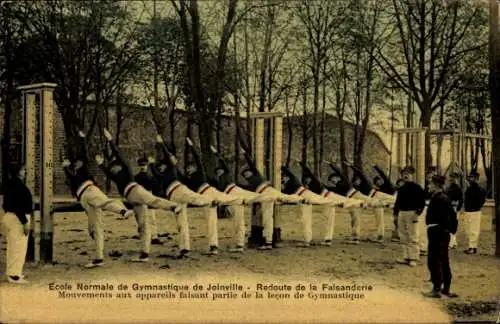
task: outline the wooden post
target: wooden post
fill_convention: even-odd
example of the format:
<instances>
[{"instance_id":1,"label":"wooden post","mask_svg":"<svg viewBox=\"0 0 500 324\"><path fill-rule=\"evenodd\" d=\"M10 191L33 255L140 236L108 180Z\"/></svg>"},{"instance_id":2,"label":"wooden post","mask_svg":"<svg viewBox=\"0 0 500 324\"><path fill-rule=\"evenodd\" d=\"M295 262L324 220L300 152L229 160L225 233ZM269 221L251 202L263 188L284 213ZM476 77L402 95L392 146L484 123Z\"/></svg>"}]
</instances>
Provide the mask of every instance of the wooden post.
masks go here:
<instances>
[{"instance_id":1,"label":"wooden post","mask_svg":"<svg viewBox=\"0 0 500 324\"><path fill-rule=\"evenodd\" d=\"M264 119L260 117L252 119L253 129L253 140L252 138L253 146L253 153L256 166L258 170L261 174L264 174L264 132ZM260 232L262 229L262 223L261 204L252 204L251 225L256 231L258 227L259 234L252 234L249 238L249 247L259 246L263 242L260 242L262 235Z\"/></svg>"},{"instance_id":2,"label":"wooden post","mask_svg":"<svg viewBox=\"0 0 500 324\"><path fill-rule=\"evenodd\" d=\"M53 262L53 215L52 211L53 189L53 111L54 107L53 94L53 87L44 86L41 90L40 131L41 131L41 179L40 202L41 229L40 250L40 260L46 262Z\"/></svg>"},{"instance_id":3,"label":"wooden post","mask_svg":"<svg viewBox=\"0 0 500 324\"><path fill-rule=\"evenodd\" d=\"M273 136L272 147L273 154L271 164L272 167L273 185L277 190L281 191L281 176L282 154L282 149L283 133L282 128L283 118L280 116L275 116L271 122L273 126L273 130L272 135ZM274 221L275 235L273 235L275 241L274 243L281 242L281 226L280 209L278 205L275 205L274 210Z\"/></svg>"},{"instance_id":4,"label":"wooden post","mask_svg":"<svg viewBox=\"0 0 500 324\"><path fill-rule=\"evenodd\" d=\"M265 154L264 147L265 136L264 125L264 118L257 118L255 128L255 147L254 145L255 153L255 160L257 168L261 174L265 174L265 163L264 158Z\"/></svg>"},{"instance_id":5,"label":"wooden post","mask_svg":"<svg viewBox=\"0 0 500 324\"><path fill-rule=\"evenodd\" d=\"M252 142L254 143L253 147L253 151L256 167L265 177L266 173L266 163L265 145L266 141L265 130L266 121L268 121L271 135L267 140L271 143L271 156L268 156L271 168L270 172L269 179L272 184L277 190L281 190L281 175L282 153L282 122L283 118L281 114L277 113L260 112L252 114L249 118L252 118L252 123L254 128L252 132L253 136ZM251 224L253 229L248 241L250 247L258 246L264 242L257 242L262 236L262 234L253 233L260 227L259 231L263 230L259 204L254 204L251 215ZM274 229L273 240L280 241L280 220L278 208L274 208Z\"/></svg>"},{"instance_id":6,"label":"wooden post","mask_svg":"<svg viewBox=\"0 0 500 324\"><path fill-rule=\"evenodd\" d=\"M50 83L42 83L19 87L18 89L29 95L28 98L35 93L39 94L40 100L40 112L39 129L41 134L40 141L40 193L39 191L40 199L41 234L40 241L40 261L45 262L53 262L53 215L52 210L53 188L53 111L54 107L53 96L53 90L58 85ZM34 136L30 132L33 128L33 120L29 118L29 124L27 137ZM33 115L33 110L28 107L26 116ZM30 150L34 148L30 142ZM35 170L33 162L33 166L32 173ZM28 158L28 151L25 156Z\"/></svg>"},{"instance_id":7,"label":"wooden post","mask_svg":"<svg viewBox=\"0 0 500 324\"><path fill-rule=\"evenodd\" d=\"M36 170L35 161L35 155L36 135L37 127L36 120L37 122L36 103L36 94L32 93L22 93L22 100L25 106L24 109L24 134L25 132L24 141L24 162L26 170L26 178L25 183L34 197L35 194L35 174ZM35 212L31 216L31 228L28 237L28 244L26 261L31 262L36 260L35 253L35 232L36 234L35 225Z\"/></svg>"}]
</instances>

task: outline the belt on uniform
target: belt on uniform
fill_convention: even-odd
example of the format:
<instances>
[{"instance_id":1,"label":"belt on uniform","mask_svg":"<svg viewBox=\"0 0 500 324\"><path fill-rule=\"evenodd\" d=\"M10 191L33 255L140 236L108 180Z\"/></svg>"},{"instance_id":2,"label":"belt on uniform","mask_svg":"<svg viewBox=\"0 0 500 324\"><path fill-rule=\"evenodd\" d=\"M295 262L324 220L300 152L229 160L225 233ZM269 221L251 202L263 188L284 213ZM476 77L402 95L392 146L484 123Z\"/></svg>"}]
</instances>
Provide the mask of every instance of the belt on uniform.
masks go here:
<instances>
[{"instance_id":1,"label":"belt on uniform","mask_svg":"<svg viewBox=\"0 0 500 324\"><path fill-rule=\"evenodd\" d=\"M235 187L236 189L236 184L232 184L228 186L224 191L224 193L229 194Z\"/></svg>"},{"instance_id":2,"label":"belt on uniform","mask_svg":"<svg viewBox=\"0 0 500 324\"><path fill-rule=\"evenodd\" d=\"M125 187L124 192L124 197L127 198L129 194L132 190L134 188L138 186L139 184L135 182L131 182Z\"/></svg>"},{"instance_id":3,"label":"belt on uniform","mask_svg":"<svg viewBox=\"0 0 500 324\"><path fill-rule=\"evenodd\" d=\"M171 200L171 196L175 190L182 186L182 185L183 184L178 181L174 181L167 189L166 191L166 195L167 199Z\"/></svg>"},{"instance_id":4,"label":"belt on uniform","mask_svg":"<svg viewBox=\"0 0 500 324\"><path fill-rule=\"evenodd\" d=\"M352 198L358 191L354 189L351 190L353 191L348 192L347 196L348 198Z\"/></svg>"},{"instance_id":5,"label":"belt on uniform","mask_svg":"<svg viewBox=\"0 0 500 324\"><path fill-rule=\"evenodd\" d=\"M198 193L201 195L205 193L211 186L208 184L206 183L204 184L198 189Z\"/></svg>"},{"instance_id":6,"label":"belt on uniform","mask_svg":"<svg viewBox=\"0 0 500 324\"><path fill-rule=\"evenodd\" d=\"M81 198L81 197L86 190L90 187L94 185L93 181L87 180L79 187L76 193L76 197L79 202Z\"/></svg>"},{"instance_id":7,"label":"belt on uniform","mask_svg":"<svg viewBox=\"0 0 500 324\"><path fill-rule=\"evenodd\" d=\"M295 194L298 195L302 195L307 189L305 187L301 186L302 187L299 187Z\"/></svg>"},{"instance_id":8,"label":"belt on uniform","mask_svg":"<svg viewBox=\"0 0 500 324\"><path fill-rule=\"evenodd\" d=\"M266 189L272 186L268 183L263 183L265 184L262 184L258 187L257 188L256 192L260 194Z\"/></svg>"}]
</instances>

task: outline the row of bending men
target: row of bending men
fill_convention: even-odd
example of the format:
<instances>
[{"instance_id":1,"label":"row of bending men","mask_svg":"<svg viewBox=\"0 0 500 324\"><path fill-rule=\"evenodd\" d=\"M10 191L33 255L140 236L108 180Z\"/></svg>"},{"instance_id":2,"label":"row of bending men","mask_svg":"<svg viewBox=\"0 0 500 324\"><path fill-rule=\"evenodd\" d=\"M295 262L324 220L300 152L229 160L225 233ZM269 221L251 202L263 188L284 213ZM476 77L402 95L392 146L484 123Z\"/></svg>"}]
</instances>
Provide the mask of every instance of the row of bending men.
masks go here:
<instances>
[{"instance_id":1,"label":"row of bending men","mask_svg":"<svg viewBox=\"0 0 500 324\"><path fill-rule=\"evenodd\" d=\"M215 179L208 179L206 170L192 142L187 138L187 143L194 160L186 166L186 173L180 170L176 158L162 140L161 136L157 136L156 145L163 154L159 159L148 158L147 164L153 175L157 185L154 191L150 181L140 176L133 176L129 165L112 140L112 135L106 130L103 130L110 150L106 150L106 156L96 155L94 160L116 186L122 198L133 206L133 210L127 209L122 200L110 199L99 189L90 172L90 161L84 132L77 131L78 135L71 140L70 153L63 163L68 184L74 197L80 202L88 217L88 231L95 244L95 258L85 266L89 268L102 266L104 262L104 233L102 219L102 211L119 214L126 218L135 215L141 238L141 254L132 261L148 262L152 238L151 213L147 212L148 208L174 213L179 233L178 240L179 251L178 257L185 257L190 252L190 240L187 211L188 206L203 207L208 227L209 254L218 254L217 217L217 206L230 206L234 215L235 231L235 245L230 252L242 252L244 247L245 229L244 206L256 203L261 203L263 232L263 244L258 248L264 250L273 249L273 212L274 204L279 203L300 205L304 236L303 246L309 246L312 240L312 205L323 205L328 218L327 229L323 244L331 245L335 220L335 207L343 207L349 209L352 219L352 238L350 242L356 244L359 239L359 208L373 206L378 209L377 218L380 240L383 235L383 208L394 203L395 197L391 192L383 193L382 186L374 189L360 170L355 169L352 183L343 177L338 169L332 166L334 172L329 178L330 187L322 184L303 163L302 167L305 181L303 186L287 167L282 166L282 192L276 190L260 173L248 153L244 152L247 166L241 173L246 182L238 185L232 181L226 163L216 150L212 148L213 153L217 156L219 164L214 171ZM381 171L382 177L388 178ZM145 164L144 158L141 164Z\"/></svg>"}]
</instances>

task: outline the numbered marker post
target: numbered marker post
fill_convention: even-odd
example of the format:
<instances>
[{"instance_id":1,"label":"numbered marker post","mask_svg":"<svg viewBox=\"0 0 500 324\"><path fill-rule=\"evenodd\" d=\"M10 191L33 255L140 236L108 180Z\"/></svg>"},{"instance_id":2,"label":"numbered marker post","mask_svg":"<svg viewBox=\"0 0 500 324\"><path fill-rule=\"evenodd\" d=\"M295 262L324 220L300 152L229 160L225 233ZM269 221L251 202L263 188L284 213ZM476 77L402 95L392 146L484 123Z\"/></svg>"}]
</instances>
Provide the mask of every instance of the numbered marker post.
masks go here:
<instances>
[{"instance_id":1,"label":"numbered marker post","mask_svg":"<svg viewBox=\"0 0 500 324\"><path fill-rule=\"evenodd\" d=\"M40 246L40 261L45 262L53 262L53 215L52 211L53 189L53 113L54 107L53 94L54 88L58 85L51 83L43 83L24 86L17 88L23 92L23 97L27 95L26 113L26 135L27 142L25 148L26 150L25 155L26 159L25 163L32 165L31 171L27 166L27 174L34 173L36 169L34 161L35 150L34 141L34 135L36 112L33 105L30 105L35 94L39 94L40 104L40 113L39 128L41 133L40 154L40 204L41 227ZM34 186L34 174L32 178L27 178L29 186L33 183L31 190L33 194L35 193Z\"/></svg>"},{"instance_id":2,"label":"numbered marker post","mask_svg":"<svg viewBox=\"0 0 500 324\"><path fill-rule=\"evenodd\" d=\"M265 147L266 140L265 135L265 124L267 120L271 129L271 136L267 140L271 142L271 156L266 157L270 160L271 169L270 178L272 184L277 190L281 190L281 174L282 152L282 123L283 119L282 114L271 112L252 113L249 117L252 121L253 147L253 156L258 170L264 175L266 174L265 165L266 158ZM249 247L254 247L264 243L262 239L263 235L262 230L262 218L261 211L257 203L253 205L251 217L252 232L248 240ZM274 212L273 244L281 241L280 228L280 223L279 210L275 205Z\"/></svg>"},{"instance_id":3,"label":"numbered marker post","mask_svg":"<svg viewBox=\"0 0 500 324\"><path fill-rule=\"evenodd\" d=\"M36 94L32 93L28 93L25 95L23 94L22 102L24 103L24 125L25 131L23 157L24 155L24 163L27 171L25 183L34 196L35 194L35 177L36 167L35 163L36 141L37 124L36 121L37 117L36 108ZM35 253L35 212L31 216L31 228L28 237L28 245L26 259L29 263L36 260Z\"/></svg>"}]
</instances>

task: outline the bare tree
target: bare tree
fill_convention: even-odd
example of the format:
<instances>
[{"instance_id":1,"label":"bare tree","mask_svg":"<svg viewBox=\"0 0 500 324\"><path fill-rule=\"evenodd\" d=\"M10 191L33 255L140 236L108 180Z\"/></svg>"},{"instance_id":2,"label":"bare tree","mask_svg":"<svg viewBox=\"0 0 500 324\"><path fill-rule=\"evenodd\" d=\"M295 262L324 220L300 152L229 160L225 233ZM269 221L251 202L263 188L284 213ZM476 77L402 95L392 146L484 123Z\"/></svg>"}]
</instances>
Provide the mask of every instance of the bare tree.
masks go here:
<instances>
[{"instance_id":1,"label":"bare tree","mask_svg":"<svg viewBox=\"0 0 500 324\"><path fill-rule=\"evenodd\" d=\"M74 136L75 126L91 134L99 119L107 116L105 105L113 98L117 90L129 73L135 70L134 64L138 54L135 40L136 22L131 18L129 8L117 2L80 2L51 1L47 2L25 3L25 8L19 15L20 20L32 34L31 39L18 47L19 57L31 63L28 70L17 77L25 83L44 81L52 81L58 84L55 93L55 99L63 120L66 136ZM92 96L95 100L95 105L87 105L87 102Z\"/></svg>"},{"instance_id":2,"label":"bare tree","mask_svg":"<svg viewBox=\"0 0 500 324\"><path fill-rule=\"evenodd\" d=\"M343 2L338 2L325 0L313 1L302 0L297 3L297 8L296 12L302 25L305 29L306 33L308 56L303 62L310 70L312 79L313 95L312 129L313 153L313 172L319 175L320 163L320 152L318 144L317 119L319 115L320 103L320 88L323 81L324 67L329 58L329 52L336 39L335 34L337 33L338 27L343 21L345 16L340 14L344 9Z\"/></svg>"},{"instance_id":3,"label":"bare tree","mask_svg":"<svg viewBox=\"0 0 500 324\"><path fill-rule=\"evenodd\" d=\"M348 73L347 69L348 61L348 54L343 47L339 47L338 54L331 64L331 72L329 75L329 81L331 84L333 89L333 93L326 97L332 106L333 105L336 116L339 122L339 159L343 161L347 160L347 149L346 136L345 119L347 103L349 99L348 84ZM342 163L341 169L345 177L348 173L348 169L346 164Z\"/></svg>"},{"instance_id":4,"label":"bare tree","mask_svg":"<svg viewBox=\"0 0 500 324\"><path fill-rule=\"evenodd\" d=\"M353 108L354 140L353 161L355 166L361 169L363 168L363 156L366 134L374 105L382 103L382 98L386 96L387 88L387 84L383 74L377 66L376 61L379 55L377 48L383 47L387 42L387 24L383 22L383 7L387 2L380 0L376 0L365 2L358 0L352 1L351 15L347 22L347 27L352 26L345 34L347 35L347 45L354 59L349 60L351 73L349 79L353 81L350 87L353 91L351 103L351 108Z\"/></svg>"},{"instance_id":5,"label":"bare tree","mask_svg":"<svg viewBox=\"0 0 500 324\"><path fill-rule=\"evenodd\" d=\"M396 36L394 41L386 50L378 49L381 55L377 62L387 75L416 102L421 114L420 120L423 127L430 127L432 114L446 100L457 85L457 76L452 73L456 64L469 52L481 50L485 44L477 44L471 47L463 48L459 46L466 35L473 20L478 14L480 7L472 2L454 1L445 2L437 0L426 1L422 0L392 0L393 15L396 21ZM430 137L427 135L425 160L428 167L432 161L430 146ZM402 53L402 58L398 55L394 55L398 52Z\"/></svg>"}]
</instances>

